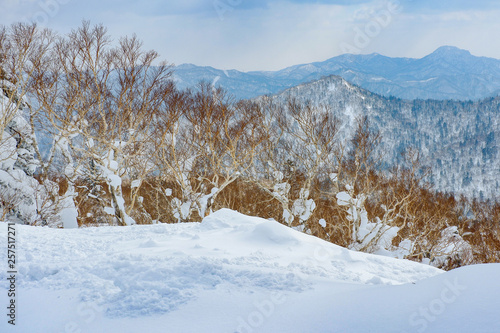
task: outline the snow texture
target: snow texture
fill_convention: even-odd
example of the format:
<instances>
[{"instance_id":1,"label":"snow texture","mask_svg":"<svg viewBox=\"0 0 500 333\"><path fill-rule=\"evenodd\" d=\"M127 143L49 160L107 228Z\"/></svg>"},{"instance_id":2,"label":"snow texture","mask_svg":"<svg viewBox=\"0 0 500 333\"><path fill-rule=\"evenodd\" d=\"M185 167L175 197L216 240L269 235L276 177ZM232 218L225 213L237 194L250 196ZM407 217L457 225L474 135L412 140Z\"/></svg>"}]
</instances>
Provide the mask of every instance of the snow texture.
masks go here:
<instances>
[{"instance_id":1,"label":"snow texture","mask_svg":"<svg viewBox=\"0 0 500 333\"><path fill-rule=\"evenodd\" d=\"M500 286L497 281L500 265L482 265L467 267L446 273L433 267L408 261L355 252L295 231L276 222L243 215L224 208L205 218L202 223L159 224L143 226L85 228L68 230L17 225L18 271L17 287L18 317L15 330L4 319L0 323L0 332L64 332L68 331L122 333L143 331L150 332L212 332L216 333L287 332L494 332L500 325L497 309ZM7 223L0 223L0 244L6 244ZM4 291L8 286L8 281L2 278L0 286ZM6 293L1 293L0 304L7 304Z\"/></svg>"}]
</instances>

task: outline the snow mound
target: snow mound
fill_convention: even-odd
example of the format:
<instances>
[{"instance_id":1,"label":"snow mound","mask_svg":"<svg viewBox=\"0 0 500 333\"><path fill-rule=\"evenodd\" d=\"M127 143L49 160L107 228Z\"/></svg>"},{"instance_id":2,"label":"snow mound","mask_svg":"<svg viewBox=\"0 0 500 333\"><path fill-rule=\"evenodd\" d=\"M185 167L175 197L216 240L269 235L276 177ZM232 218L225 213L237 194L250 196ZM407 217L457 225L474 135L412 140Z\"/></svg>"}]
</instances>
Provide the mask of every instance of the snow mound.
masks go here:
<instances>
[{"instance_id":1,"label":"snow mound","mask_svg":"<svg viewBox=\"0 0 500 333\"><path fill-rule=\"evenodd\" d=\"M294 237L298 234L294 230L283 225L275 221L267 221L256 225L254 229L250 235L250 238L255 241L259 240L263 243L273 243L281 245L299 245L299 241L297 237Z\"/></svg>"},{"instance_id":2,"label":"snow mound","mask_svg":"<svg viewBox=\"0 0 500 333\"><path fill-rule=\"evenodd\" d=\"M261 218L251 217L229 209L222 209L205 218L200 224L207 229L216 230L220 231L224 229L232 231L233 237L236 233L240 235L239 241L251 243L261 243L261 245L267 245L276 244L280 245L293 244L298 245L299 243L297 236L301 234L288 227L281 224L273 220L266 220Z\"/></svg>"}]
</instances>

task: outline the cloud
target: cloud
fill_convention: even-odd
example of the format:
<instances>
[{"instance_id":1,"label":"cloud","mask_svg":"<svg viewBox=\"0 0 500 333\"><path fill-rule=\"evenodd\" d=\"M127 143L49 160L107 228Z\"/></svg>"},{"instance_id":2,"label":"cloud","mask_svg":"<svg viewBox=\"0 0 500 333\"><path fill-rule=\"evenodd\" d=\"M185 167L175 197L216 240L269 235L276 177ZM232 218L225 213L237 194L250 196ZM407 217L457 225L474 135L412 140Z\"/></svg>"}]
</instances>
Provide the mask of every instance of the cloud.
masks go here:
<instances>
[{"instance_id":1,"label":"cloud","mask_svg":"<svg viewBox=\"0 0 500 333\"><path fill-rule=\"evenodd\" d=\"M370 29L370 39L358 52L363 53L375 52L391 56L419 57L428 54L441 45L453 45L470 50L473 54L500 57L500 46L490 40L500 29L498 0L397 0L319 0L315 1L297 0L153 0L140 2L133 0L88 0L84 2L76 0L4 0L8 10L0 10L0 22L8 24L23 17L30 17L43 11L41 4L61 2L58 10L46 15L48 26L59 31L66 31L79 25L82 19L89 19L93 23L104 23L115 40L120 36L136 33L145 43L146 48L158 50L165 59L177 64L189 62L226 69L255 70L273 70L300 63L324 60L342 53L341 43L353 43L357 33ZM379 16L391 2L400 4L401 10L384 21Z\"/></svg>"},{"instance_id":2,"label":"cloud","mask_svg":"<svg viewBox=\"0 0 500 333\"><path fill-rule=\"evenodd\" d=\"M230 6L236 10L243 10L259 8L269 8L271 5L279 3L286 4L286 3L291 4L314 5L338 5L349 6L373 2L373 0L283 0L279 1L271 0L213 0L212 3L214 5L226 5Z\"/></svg>"},{"instance_id":3,"label":"cloud","mask_svg":"<svg viewBox=\"0 0 500 333\"><path fill-rule=\"evenodd\" d=\"M500 15L500 9L486 11L482 10L459 11L427 14L404 13L365 50L369 52L379 52L391 56L420 57L427 55L442 45L453 45L471 51L473 55L500 58L500 47L490 39L500 30L500 23L498 19Z\"/></svg>"},{"instance_id":4,"label":"cloud","mask_svg":"<svg viewBox=\"0 0 500 333\"><path fill-rule=\"evenodd\" d=\"M128 4L135 12L149 16L176 15L186 15L204 13L214 10L211 1L203 0L176 0L172 1L154 0L149 1L130 1Z\"/></svg>"},{"instance_id":5,"label":"cloud","mask_svg":"<svg viewBox=\"0 0 500 333\"><path fill-rule=\"evenodd\" d=\"M408 12L412 12L414 13L418 12L422 13L451 12L466 10L483 10L498 9L498 0L477 0L473 1L469 0L442 0L438 1L432 0L400 0L402 5L406 8Z\"/></svg>"},{"instance_id":6,"label":"cloud","mask_svg":"<svg viewBox=\"0 0 500 333\"><path fill-rule=\"evenodd\" d=\"M234 68L242 70L277 69L302 62L327 59L339 45L339 33L343 28L343 17L349 15L342 6L324 5L318 4L313 6L280 2L271 4L266 8L257 8L245 11L226 11L221 19L208 17L189 22L193 25L187 35L184 39L184 50L178 52L184 53L183 62L191 62L229 69ZM171 27L177 24L171 22ZM173 39L178 37L170 35Z\"/></svg>"},{"instance_id":7,"label":"cloud","mask_svg":"<svg viewBox=\"0 0 500 333\"><path fill-rule=\"evenodd\" d=\"M441 20L446 22L449 21L472 21L474 18L474 14L466 11L456 11L454 12L448 12L441 15Z\"/></svg>"}]
</instances>

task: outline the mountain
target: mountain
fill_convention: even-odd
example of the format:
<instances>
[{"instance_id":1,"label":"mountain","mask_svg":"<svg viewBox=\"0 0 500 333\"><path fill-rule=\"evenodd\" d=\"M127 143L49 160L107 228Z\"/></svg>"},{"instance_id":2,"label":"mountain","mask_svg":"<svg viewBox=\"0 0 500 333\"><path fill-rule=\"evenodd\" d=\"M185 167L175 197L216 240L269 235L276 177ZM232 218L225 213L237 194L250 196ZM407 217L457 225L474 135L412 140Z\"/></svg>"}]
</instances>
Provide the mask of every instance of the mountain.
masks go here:
<instances>
[{"instance_id":1,"label":"mountain","mask_svg":"<svg viewBox=\"0 0 500 333\"><path fill-rule=\"evenodd\" d=\"M303 103L309 103L313 105L327 105L342 122L339 137L350 140L357 116L367 115L373 128L381 133L382 139L380 150L383 156L383 164L388 168L401 159L401 153L408 147L417 148L422 154L423 164L432 168L432 172L427 180L434 184L436 190L485 199L500 199L500 97L492 98L474 102L470 101L406 100L378 95L350 83L338 76L330 76L316 81L294 87L275 95L260 98L283 104L291 98Z\"/></svg>"},{"instance_id":2,"label":"mountain","mask_svg":"<svg viewBox=\"0 0 500 333\"><path fill-rule=\"evenodd\" d=\"M174 77L179 87L184 88L195 86L201 79L222 86L237 98L251 98L267 94L273 94L297 85L331 75L337 75L363 88L387 97L392 96L404 99L475 100L497 96L500 92L500 60L473 56L468 51L444 45L431 54L420 59L387 57L379 54L359 55L346 54L323 61L293 66L277 71L264 71L242 72L235 70L224 71L209 67L202 67L186 64L175 67Z\"/></svg>"},{"instance_id":3,"label":"mountain","mask_svg":"<svg viewBox=\"0 0 500 333\"><path fill-rule=\"evenodd\" d=\"M271 78L266 75L259 72L246 73L235 70L221 70L210 67L202 67L190 64L184 64L175 67L174 78L178 87L182 89L196 87L198 83L202 80L224 87L227 91L238 99L248 99L263 95L272 94L300 83L304 81L282 79L278 78Z\"/></svg>"}]
</instances>

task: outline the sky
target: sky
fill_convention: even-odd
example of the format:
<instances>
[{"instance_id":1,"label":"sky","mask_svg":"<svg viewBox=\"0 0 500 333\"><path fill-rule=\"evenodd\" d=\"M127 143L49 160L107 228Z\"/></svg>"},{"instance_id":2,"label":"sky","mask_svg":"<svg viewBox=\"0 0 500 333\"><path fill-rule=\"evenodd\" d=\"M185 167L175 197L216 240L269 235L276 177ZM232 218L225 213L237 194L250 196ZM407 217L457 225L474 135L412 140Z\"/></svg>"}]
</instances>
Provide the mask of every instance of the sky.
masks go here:
<instances>
[{"instance_id":1,"label":"sky","mask_svg":"<svg viewBox=\"0 0 500 333\"><path fill-rule=\"evenodd\" d=\"M163 59L173 64L191 63L203 66L211 66L221 69L237 69L242 71L261 70L276 70L298 64L320 61L345 53L365 54L378 53L387 56L421 58L443 45L449 45L468 50L474 55L491 57L500 59L500 42L497 35L500 30L500 2L496 0L315 0L157 0L143 1L121 0L0 0L0 24L7 25L19 21L32 22L65 33L79 26L83 20L89 20L93 24L103 23L115 41L121 36L135 34L144 41L145 48L157 50Z\"/></svg>"}]
</instances>

